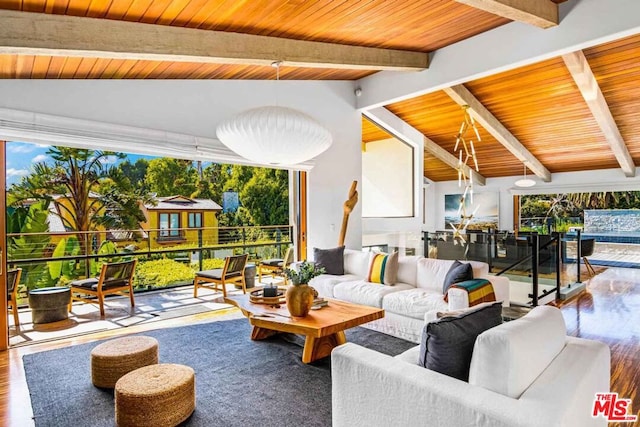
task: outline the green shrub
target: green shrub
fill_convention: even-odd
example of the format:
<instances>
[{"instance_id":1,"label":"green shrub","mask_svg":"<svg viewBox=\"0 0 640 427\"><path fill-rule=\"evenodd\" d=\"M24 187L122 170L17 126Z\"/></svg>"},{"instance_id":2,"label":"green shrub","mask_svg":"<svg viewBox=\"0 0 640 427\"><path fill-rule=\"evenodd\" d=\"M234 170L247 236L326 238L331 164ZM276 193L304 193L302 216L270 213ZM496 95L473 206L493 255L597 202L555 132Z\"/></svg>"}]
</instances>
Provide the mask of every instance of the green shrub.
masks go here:
<instances>
[{"instance_id":1,"label":"green shrub","mask_svg":"<svg viewBox=\"0 0 640 427\"><path fill-rule=\"evenodd\" d=\"M136 269L134 284L136 288L145 288L150 286L154 288L160 288L176 284L192 282L196 273L188 265L169 259L161 259L139 263Z\"/></svg>"},{"instance_id":2,"label":"green shrub","mask_svg":"<svg viewBox=\"0 0 640 427\"><path fill-rule=\"evenodd\" d=\"M207 259L203 260L203 270L206 270L223 268L224 264L224 260L222 259L212 258L214 259Z\"/></svg>"}]
</instances>

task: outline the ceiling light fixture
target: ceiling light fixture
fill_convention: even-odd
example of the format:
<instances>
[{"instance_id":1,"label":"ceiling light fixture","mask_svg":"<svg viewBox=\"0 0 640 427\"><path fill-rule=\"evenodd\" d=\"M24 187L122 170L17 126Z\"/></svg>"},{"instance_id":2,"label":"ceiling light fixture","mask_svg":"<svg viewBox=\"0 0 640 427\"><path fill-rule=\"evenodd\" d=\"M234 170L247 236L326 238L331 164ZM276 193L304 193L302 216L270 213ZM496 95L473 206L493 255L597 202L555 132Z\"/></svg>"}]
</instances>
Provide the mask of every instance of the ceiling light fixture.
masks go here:
<instances>
[{"instance_id":1,"label":"ceiling light fixture","mask_svg":"<svg viewBox=\"0 0 640 427\"><path fill-rule=\"evenodd\" d=\"M279 106L276 98L276 105L260 107L248 110L220 123L215 131L219 140L230 149L242 157L257 163L279 165L293 165L309 160L327 150L333 141L330 131L306 114L293 109ZM279 79L280 62L275 62L271 65L276 69L276 86Z\"/></svg>"},{"instance_id":2,"label":"ceiling light fixture","mask_svg":"<svg viewBox=\"0 0 640 427\"><path fill-rule=\"evenodd\" d=\"M463 234L474 218L479 206L476 206L472 213L468 213L467 209L473 205L473 171L468 163L472 162L476 172L479 172L479 168L474 145L473 140L465 137L468 130L473 130L471 137L475 136L477 143L481 141L480 135L472 115L469 114L469 105L463 105L462 108L464 115L459 131L456 137L456 142L453 151L457 153L458 161L456 169L458 173L458 184L460 188L464 185L465 189L460 198L458 212L460 219L460 223L449 223L453 231L453 237L454 243L458 242L462 245L466 245L466 240ZM465 256L467 255L468 249L468 245L465 250Z\"/></svg>"},{"instance_id":3,"label":"ceiling light fixture","mask_svg":"<svg viewBox=\"0 0 640 427\"><path fill-rule=\"evenodd\" d=\"M537 182L533 180L528 178L527 177L526 173L527 169L526 164L523 164L524 170L524 174L522 179L518 180L514 183L516 187L521 187L525 188L534 186Z\"/></svg>"}]
</instances>

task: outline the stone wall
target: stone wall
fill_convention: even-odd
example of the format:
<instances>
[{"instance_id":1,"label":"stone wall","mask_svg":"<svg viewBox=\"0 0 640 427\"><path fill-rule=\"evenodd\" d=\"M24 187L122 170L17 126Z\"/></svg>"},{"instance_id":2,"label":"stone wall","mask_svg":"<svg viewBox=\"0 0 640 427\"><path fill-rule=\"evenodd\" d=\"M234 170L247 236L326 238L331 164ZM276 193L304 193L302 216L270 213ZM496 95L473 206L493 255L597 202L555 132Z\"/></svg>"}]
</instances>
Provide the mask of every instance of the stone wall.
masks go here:
<instances>
[{"instance_id":1,"label":"stone wall","mask_svg":"<svg viewBox=\"0 0 640 427\"><path fill-rule=\"evenodd\" d=\"M610 210L584 210L584 233L640 233L640 210L634 209L612 209Z\"/></svg>"}]
</instances>

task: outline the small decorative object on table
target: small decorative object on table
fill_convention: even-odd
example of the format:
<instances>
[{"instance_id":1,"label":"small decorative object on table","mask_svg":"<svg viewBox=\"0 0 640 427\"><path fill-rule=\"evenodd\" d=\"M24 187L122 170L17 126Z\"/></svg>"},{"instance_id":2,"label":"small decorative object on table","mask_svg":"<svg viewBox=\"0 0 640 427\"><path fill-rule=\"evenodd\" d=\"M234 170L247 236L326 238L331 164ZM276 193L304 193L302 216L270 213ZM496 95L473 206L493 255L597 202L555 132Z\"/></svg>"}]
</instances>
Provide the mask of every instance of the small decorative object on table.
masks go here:
<instances>
[{"instance_id":1,"label":"small decorative object on table","mask_svg":"<svg viewBox=\"0 0 640 427\"><path fill-rule=\"evenodd\" d=\"M266 297L273 297L277 296L278 290L277 286L274 286L268 285L263 288L263 296Z\"/></svg>"},{"instance_id":2,"label":"small decorative object on table","mask_svg":"<svg viewBox=\"0 0 640 427\"><path fill-rule=\"evenodd\" d=\"M307 284L311 279L325 272L325 268L318 268L314 265L305 261L300 264L297 270L291 269L286 269L285 273L292 283L287 289L286 296L287 307L291 315L295 317L306 317L318 292Z\"/></svg>"},{"instance_id":3,"label":"small decorative object on table","mask_svg":"<svg viewBox=\"0 0 640 427\"><path fill-rule=\"evenodd\" d=\"M249 302L256 304L263 304L272 306L277 308L281 306L280 305L285 303L285 291L276 289L276 294L273 296L265 296L263 290L261 289L250 292L249 297Z\"/></svg>"}]
</instances>

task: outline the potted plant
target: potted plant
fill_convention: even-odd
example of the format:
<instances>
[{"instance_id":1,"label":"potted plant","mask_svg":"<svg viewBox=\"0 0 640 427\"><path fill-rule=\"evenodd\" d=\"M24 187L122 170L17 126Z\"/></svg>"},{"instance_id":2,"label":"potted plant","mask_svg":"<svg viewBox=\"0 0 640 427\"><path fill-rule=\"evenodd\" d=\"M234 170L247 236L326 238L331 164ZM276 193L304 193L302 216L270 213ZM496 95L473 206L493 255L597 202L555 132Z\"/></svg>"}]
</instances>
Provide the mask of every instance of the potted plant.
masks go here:
<instances>
[{"instance_id":1,"label":"potted plant","mask_svg":"<svg viewBox=\"0 0 640 427\"><path fill-rule=\"evenodd\" d=\"M286 299L287 307L291 315L295 317L305 317L308 313L315 297L315 291L312 287L308 286L309 281L313 278L325 272L324 268L315 266L315 264L304 261L295 268L288 268L284 271L287 277L292 283L288 288L286 294Z\"/></svg>"}]
</instances>

